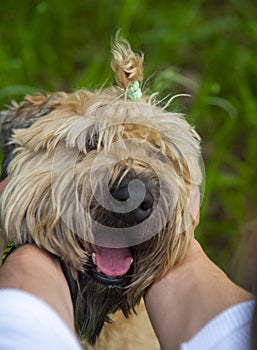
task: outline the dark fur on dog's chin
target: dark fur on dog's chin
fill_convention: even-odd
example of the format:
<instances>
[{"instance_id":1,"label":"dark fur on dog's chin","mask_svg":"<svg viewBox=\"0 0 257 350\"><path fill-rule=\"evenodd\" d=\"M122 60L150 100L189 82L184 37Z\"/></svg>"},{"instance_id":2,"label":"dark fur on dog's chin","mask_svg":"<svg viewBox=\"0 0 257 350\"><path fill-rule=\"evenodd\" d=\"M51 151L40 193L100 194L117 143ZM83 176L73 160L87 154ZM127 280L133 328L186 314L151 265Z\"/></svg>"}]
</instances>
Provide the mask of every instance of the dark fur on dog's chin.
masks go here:
<instances>
[{"instance_id":1,"label":"dark fur on dog's chin","mask_svg":"<svg viewBox=\"0 0 257 350\"><path fill-rule=\"evenodd\" d=\"M115 286L106 285L97 281L96 279L90 276L86 276L85 278L81 277L78 295L75 305L76 321L76 329L82 341L87 340L92 345L94 345L100 333L105 322L111 322L109 315L115 312L119 309L121 309L126 317L129 316L131 305L129 305L127 300L124 296L125 290L125 285Z\"/></svg>"}]
</instances>

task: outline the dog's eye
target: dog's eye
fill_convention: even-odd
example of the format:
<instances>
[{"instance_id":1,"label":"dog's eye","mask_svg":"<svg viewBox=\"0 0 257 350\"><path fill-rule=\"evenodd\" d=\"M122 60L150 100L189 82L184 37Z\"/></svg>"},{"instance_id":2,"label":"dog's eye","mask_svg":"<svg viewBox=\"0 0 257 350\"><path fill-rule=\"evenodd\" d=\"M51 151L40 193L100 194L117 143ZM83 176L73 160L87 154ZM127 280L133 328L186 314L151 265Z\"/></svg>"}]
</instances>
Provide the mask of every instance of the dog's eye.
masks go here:
<instances>
[{"instance_id":1,"label":"dog's eye","mask_svg":"<svg viewBox=\"0 0 257 350\"><path fill-rule=\"evenodd\" d=\"M92 137L87 139L86 142L86 151L89 152L93 150L97 149L98 143L98 137L99 136L95 135Z\"/></svg>"},{"instance_id":2,"label":"dog's eye","mask_svg":"<svg viewBox=\"0 0 257 350\"><path fill-rule=\"evenodd\" d=\"M96 149L97 147L97 145L93 143L93 145L91 142L87 142L86 145L86 151L89 152Z\"/></svg>"},{"instance_id":3,"label":"dog's eye","mask_svg":"<svg viewBox=\"0 0 257 350\"><path fill-rule=\"evenodd\" d=\"M148 150L148 156L151 158L155 158L159 160L164 163L167 163L168 161L167 155L166 157L162 152L158 151L154 152L153 150Z\"/></svg>"}]
</instances>

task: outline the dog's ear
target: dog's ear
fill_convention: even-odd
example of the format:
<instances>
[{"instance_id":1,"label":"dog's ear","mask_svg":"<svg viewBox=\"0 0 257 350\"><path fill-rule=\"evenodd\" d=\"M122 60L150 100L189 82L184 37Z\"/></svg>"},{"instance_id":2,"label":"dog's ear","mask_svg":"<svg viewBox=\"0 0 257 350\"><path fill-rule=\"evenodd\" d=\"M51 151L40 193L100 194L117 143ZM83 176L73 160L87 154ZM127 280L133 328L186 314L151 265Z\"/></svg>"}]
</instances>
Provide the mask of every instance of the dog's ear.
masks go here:
<instances>
[{"instance_id":1,"label":"dog's ear","mask_svg":"<svg viewBox=\"0 0 257 350\"><path fill-rule=\"evenodd\" d=\"M48 113L50 108L47 104L51 98L50 96L45 96L39 93L33 96L28 96L19 104L14 103L9 109L0 112L0 126L1 144L2 146L9 142L10 136L12 134L12 130L18 128L24 128L28 127L32 124L33 120L38 118Z\"/></svg>"},{"instance_id":2,"label":"dog's ear","mask_svg":"<svg viewBox=\"0 0 257 350\"><path fill-rule=\"evenodd\" d=\"M52 108L48 103L51 99L51 96L45 96L41 94L37 94L33 96L28 96L19 104L14 103L9 109L0 112L0 145L2 148L3 155L2 172L0 180L3 180L7 175L7 169L8 165L11 160L14 147L11 143L11 138L14 130L20 128L26 128L30 127L33 121L49 113Z\"/></svg>"}]
</instances>

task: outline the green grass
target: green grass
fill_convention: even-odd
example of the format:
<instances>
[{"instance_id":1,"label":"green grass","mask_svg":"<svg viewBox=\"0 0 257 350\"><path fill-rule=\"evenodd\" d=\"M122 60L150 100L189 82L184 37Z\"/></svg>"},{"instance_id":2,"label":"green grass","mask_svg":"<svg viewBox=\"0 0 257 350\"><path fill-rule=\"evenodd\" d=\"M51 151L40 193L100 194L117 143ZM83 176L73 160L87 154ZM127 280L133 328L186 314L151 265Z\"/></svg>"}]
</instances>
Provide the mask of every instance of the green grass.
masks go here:
<instances>
[{"instance_id":1,"label":"green grass","mask_svg":"<svg viewBox=\"0 0 257 350\"><path fill-rule=\"evenodd\" d=\"M179 1L126 0L122 1L108 0L92 1L88 0L80 1L53 0L49 1L11 0L1 3L0 24L0 106L2 108L13 99L20 100L24 94L36 91L72 90L84 86L93 88L112 81L110 66L110 39L120 27L123 35L129 39L135 49L142 50L145 54L145 77L150 91L159 91L161 96L186 92L192 94L192 98L182 98L174 103L174 108L180 108L188 114L189 121L195 125L202 138L203 155L206 169L206 187L202 209L202 220L197 236L211 257L226 270L236 247L244 233L242 229L246 223L255 219L257 196L257 167L256 163L257 145L257 106L255 97L257 93L257 10L255 2L250 0L206 1L197 0Z\"/></svg>"}]
</instances>

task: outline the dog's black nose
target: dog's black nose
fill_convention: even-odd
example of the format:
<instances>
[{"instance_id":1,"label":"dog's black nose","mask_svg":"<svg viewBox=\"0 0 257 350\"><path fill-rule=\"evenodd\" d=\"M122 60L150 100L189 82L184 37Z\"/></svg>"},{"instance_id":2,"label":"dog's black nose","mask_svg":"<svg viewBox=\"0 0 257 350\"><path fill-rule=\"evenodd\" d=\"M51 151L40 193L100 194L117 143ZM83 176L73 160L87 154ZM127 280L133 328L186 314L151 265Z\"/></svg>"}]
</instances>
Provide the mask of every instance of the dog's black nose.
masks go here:
<instances>
[{"instance_id":1,"label":"dog's black nose","mask_svg":"<svg viewBox=\"0 0 257 350\"><path fill-rule=\"evenodd\" d=\"M152 211L154 202L154 198L149 185L147 182L137 178L131 179L125 177L120 184L112 187L111 192L113 199L112 208L112 212L119 222L123 222L125 226L132 226L140 223L147 219L150 215Z\"/></svg>"}]
</instances>

